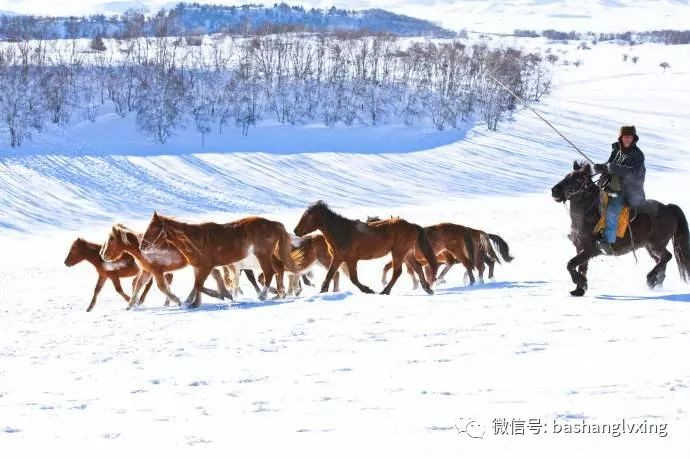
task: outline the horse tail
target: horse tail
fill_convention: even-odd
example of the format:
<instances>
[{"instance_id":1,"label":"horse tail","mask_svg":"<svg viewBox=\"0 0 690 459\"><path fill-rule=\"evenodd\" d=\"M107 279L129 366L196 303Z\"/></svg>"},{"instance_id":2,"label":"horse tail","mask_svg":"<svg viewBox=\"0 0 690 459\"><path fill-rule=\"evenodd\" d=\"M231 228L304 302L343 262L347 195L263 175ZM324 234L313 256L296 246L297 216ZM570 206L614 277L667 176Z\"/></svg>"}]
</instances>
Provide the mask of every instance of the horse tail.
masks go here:
<instances>
[{"instance_id":1,"label":"horse tail","mask_svg":"<svg viewBox=\"0 0 690 459\"><path fill-rule=\"evenodd\" d=\"M671 204L668 207L673 211L677 219L677 223L675 232L673 236L673 246L677 264L679 269L680 277L686 282L690 282L690 233L687 220L682 210L677 205Z\"/></svg>"},{"instance_id":2,"label":"horse tail","mask_svg":"<svg viewBox=\"0 0 690 459\"><path fill-rule=\"evenodd\" d=\"M284 264L288 271L297 272L300 259L299 251L293 254L291 243L291 238L289 234L282 223L278 223L279 237L278 237L276 250L279 260Z\"/></svg>"},{"instance_id":3,"label":"horse tail","mask_svg":"<svg viewBox=\"0 0 690 459\"><path fill-rule=\"evenodd\" d=\"M436 273L438 269L438 261L433 249L430 241L428 237L424 228L418 225L414 225L417 231L418 235L417 239L417 243L419 247L427 261L431 269L432 279L426 279L431 284L435 283L436 278Z\"/></svg>"},{"instance_id":4,"label":"horse tail","mask_svg":"<svg viewBox=\"0 0 690 459\"><path fill-rule=\"evenodd\" d=\"M478 263L477 267L484 263L484 257L487 257L489 260L501 263L501 259L500 258L495 251L488 234L482 231L480 233L480 253L483 255L481 260L475 260L479 262Z\"/></svg>"},{"instance_id":5,"label":"horse tail","mask_svg":"<svg viewBox=\"0 0 690 459\"><path fill-rule=\"evenodd\" d=\"M504 261L510 262L515 258L510 255L509 250L509 246L506 241L499 236L494 234L488 234L488 237L499 252ZM496 260L500 262L499 258Z\"/></svg>"}]
</instances>

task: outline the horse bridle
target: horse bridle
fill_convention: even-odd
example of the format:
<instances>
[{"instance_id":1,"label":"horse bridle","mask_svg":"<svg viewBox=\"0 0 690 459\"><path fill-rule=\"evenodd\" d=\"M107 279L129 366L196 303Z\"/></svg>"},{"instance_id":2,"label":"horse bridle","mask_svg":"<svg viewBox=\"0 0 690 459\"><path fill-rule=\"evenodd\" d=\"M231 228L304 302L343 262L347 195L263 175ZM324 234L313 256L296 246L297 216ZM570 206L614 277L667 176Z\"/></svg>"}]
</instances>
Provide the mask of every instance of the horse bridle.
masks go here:
<instances>
[{"instance_id":1,"label":"horse bridle","mask_svg":"<svg viewBox=\"0 0 690 459\"><path fill-rule=\"evenodd\" d=\"M158 234L152 241L148 241L143 235L142 240L140 246L143 250L145 250L150 247L157 247L156 243L163 237L165 238L165 242L169 242L167 236L167 230L165 222L161 221L161 228Z\"/></svg>"},{"instance_id":2,"label":"horse bridle","mask_svg":"<svg viewBox=\"0 0 690 459\"><path fill-rule=\"evenodd\" d=\"M565 194L566 200L570 200L574 196L581 194L587 191L589 188L594 187L598 188L601 192L602 187L593 181L585 179L582 184L578 189L574 191L570 191L566 190ZM590 178L594 176L597 174L593 174Z\"/></svg>"}]
</instances>

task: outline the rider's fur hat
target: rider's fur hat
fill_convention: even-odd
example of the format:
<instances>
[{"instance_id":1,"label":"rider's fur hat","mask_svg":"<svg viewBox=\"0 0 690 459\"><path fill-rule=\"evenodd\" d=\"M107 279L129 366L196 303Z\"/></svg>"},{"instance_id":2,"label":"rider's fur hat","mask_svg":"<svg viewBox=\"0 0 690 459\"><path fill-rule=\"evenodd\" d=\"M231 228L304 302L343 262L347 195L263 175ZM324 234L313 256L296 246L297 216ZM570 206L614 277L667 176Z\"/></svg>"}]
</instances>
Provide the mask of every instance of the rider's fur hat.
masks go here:
<instances>
[{"instance_id":1,"label":"rider's fur hat","mask_svg":"<svg viewBox=\"0 0 690 459\"><path fill-rule=\"evenodd\" d=\"M619 141L622 136L626 135L630 135L634 136L634 140L636 143L639 139L639 138L636 133L636 129L634 125L631 125L627 126L622 126L619 131Z\"/></svg>"}]
</instances>

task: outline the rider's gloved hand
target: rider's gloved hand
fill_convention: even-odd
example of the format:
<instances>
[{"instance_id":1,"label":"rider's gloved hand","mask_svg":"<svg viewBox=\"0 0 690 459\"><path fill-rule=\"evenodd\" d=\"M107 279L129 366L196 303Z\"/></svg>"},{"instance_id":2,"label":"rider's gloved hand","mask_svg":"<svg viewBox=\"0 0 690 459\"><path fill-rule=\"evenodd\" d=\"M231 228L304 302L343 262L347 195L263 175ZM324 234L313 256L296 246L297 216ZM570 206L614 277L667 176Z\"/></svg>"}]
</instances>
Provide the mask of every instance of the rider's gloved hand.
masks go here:
<instances>
[{"instance_id":1,"label":"rider's gloved hand","mask_svg":"<svg viewBox=\"0 0 690 459\"><path fill-rule=\"evenodd\" d=\"M598 173L604 173L608 172L608 169L607 164L595 164L594 167L594 171Z\"/></svg>"}]
</instances>

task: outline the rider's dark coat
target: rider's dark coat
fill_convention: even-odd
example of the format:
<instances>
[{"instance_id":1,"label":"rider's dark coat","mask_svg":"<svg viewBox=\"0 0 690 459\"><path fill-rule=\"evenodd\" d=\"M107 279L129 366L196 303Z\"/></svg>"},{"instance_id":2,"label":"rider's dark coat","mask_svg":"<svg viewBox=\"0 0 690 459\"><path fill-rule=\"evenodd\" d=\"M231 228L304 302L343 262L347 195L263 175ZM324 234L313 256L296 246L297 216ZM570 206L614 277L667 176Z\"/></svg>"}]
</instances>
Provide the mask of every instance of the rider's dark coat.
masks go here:
<instances>
[{"instance_id":1,"label":"rider's dark coat","mask_svg":"<svg viewBox=\"0 0 690 459\"><path fill-rule=\"evenodd\" d=\"M607 167L613 178L611 184L612 191L621 191L626 202L630 207L642 212L649 210L644 190L644 186L646 171L644 154L637 146L635 141L628 149L623 148L620 142L616 142L612 144L612 152L607 163Z\"/></svg>"}]
</instances>

